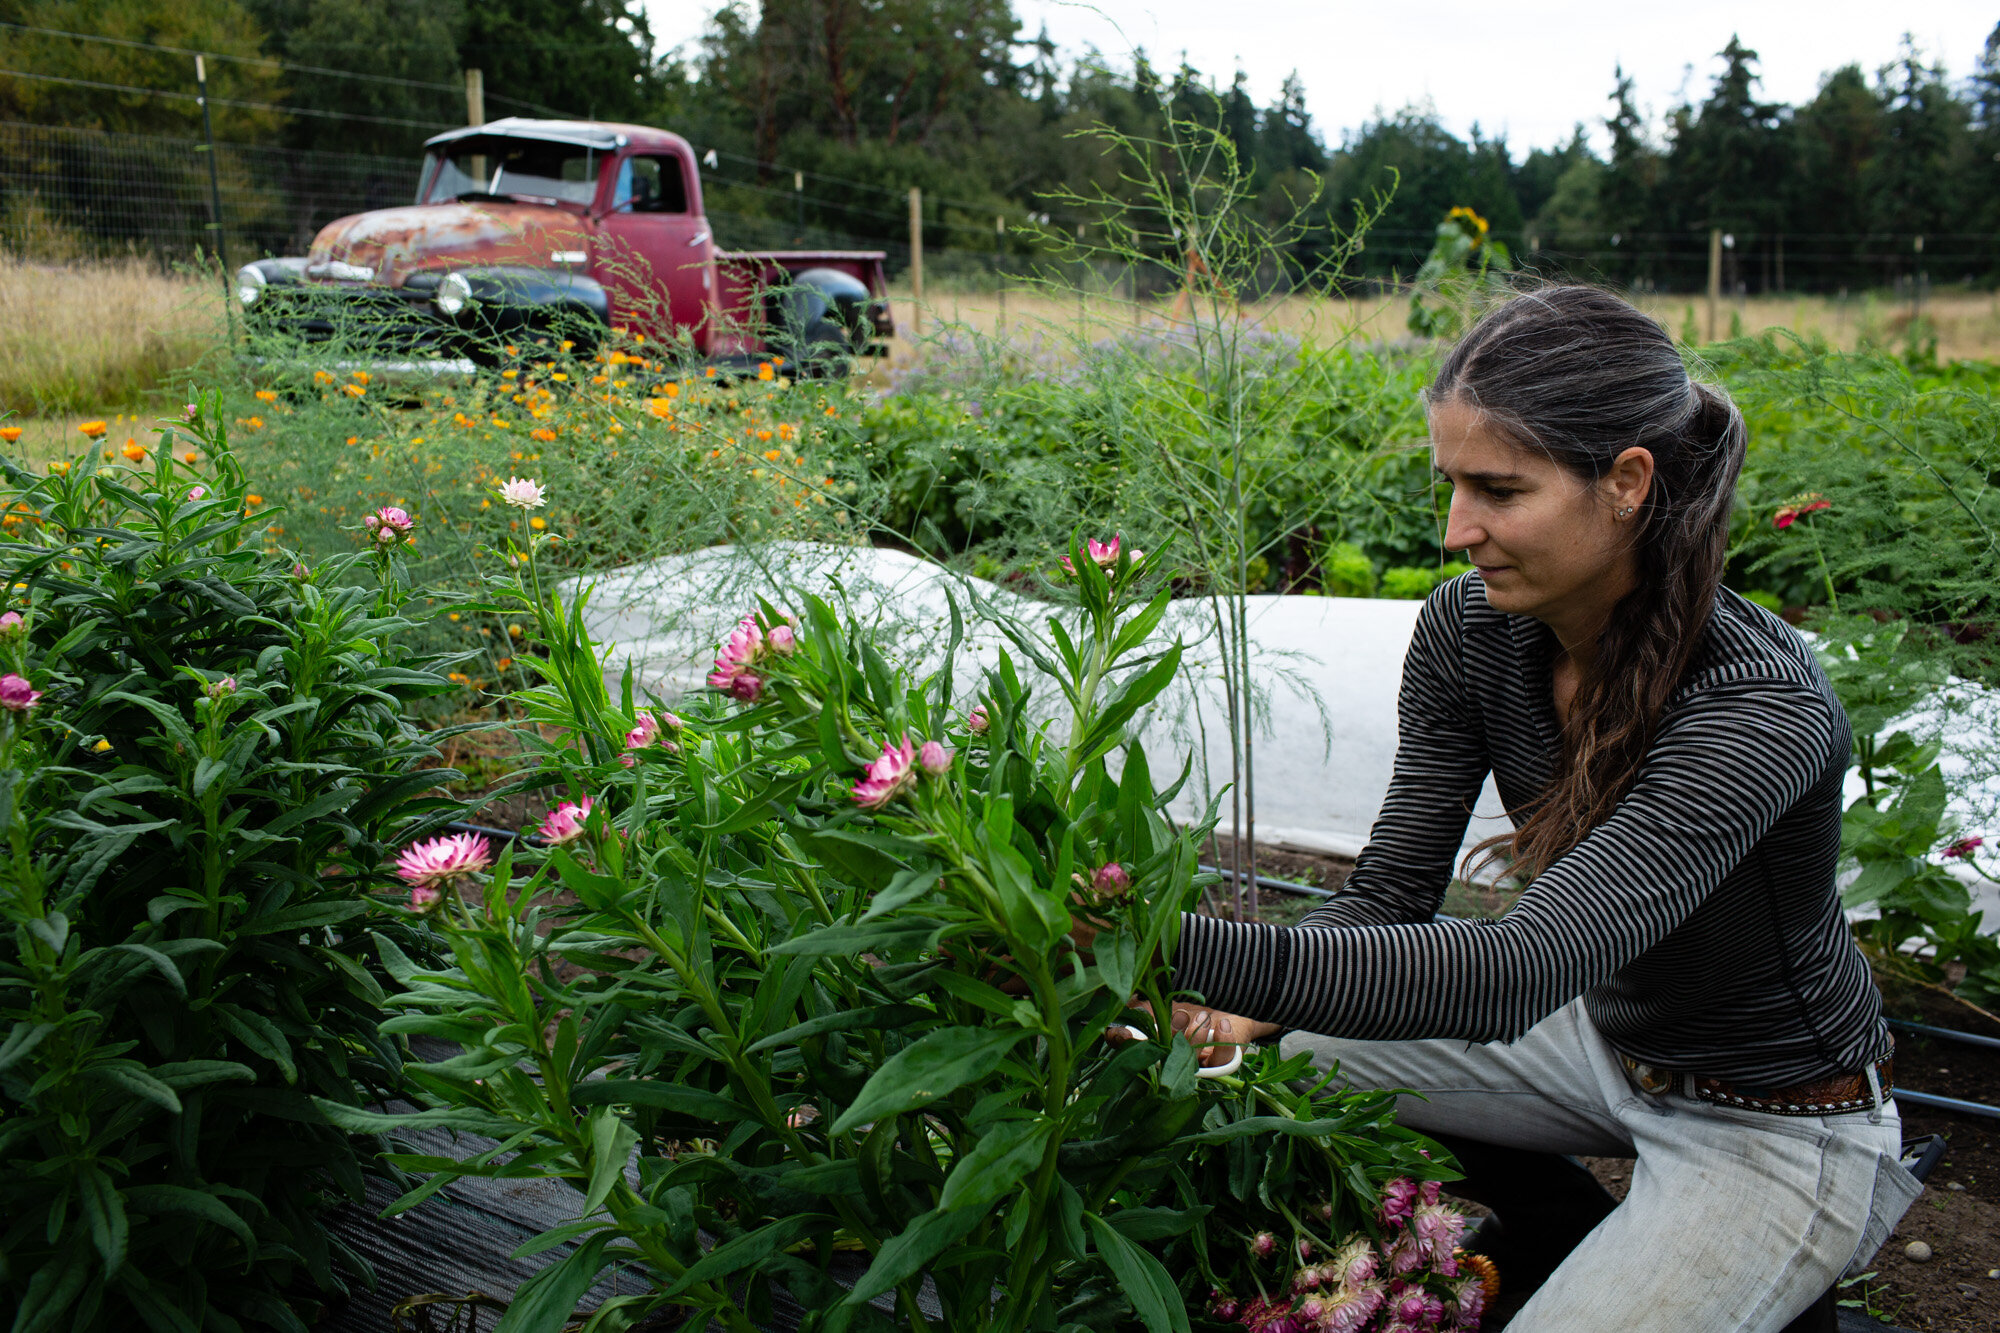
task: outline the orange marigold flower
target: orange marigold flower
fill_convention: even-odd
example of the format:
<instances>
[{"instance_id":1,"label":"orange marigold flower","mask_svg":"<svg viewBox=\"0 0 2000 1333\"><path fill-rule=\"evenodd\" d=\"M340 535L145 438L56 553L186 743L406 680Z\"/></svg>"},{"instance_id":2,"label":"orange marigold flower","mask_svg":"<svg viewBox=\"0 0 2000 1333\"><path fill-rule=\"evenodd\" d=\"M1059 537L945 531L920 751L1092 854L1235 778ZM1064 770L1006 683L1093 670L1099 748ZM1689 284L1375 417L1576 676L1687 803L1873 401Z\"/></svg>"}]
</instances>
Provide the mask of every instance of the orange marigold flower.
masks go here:
<instances>
[{"instance_id":1,"label":"orange marigold flower","mask_svg":"<svg viewBox=\"0 0 2000 1333\"><path fill-rule=\"evenodd\" d=\"M356 371L351 373L351 377L355 382L365 386L372 381L371 375L365 371Z\"/></svg>"},{"instance_id":2,"label":"orange marigold flower","mask_svg":"<svg viewBox=\"0 0 2000 1333\"><path fill-rule=\"evenodd\" d=\"M334 383L336 378L331 372L322 369L314 371L313 378L316 383L324 385Z\"/></svg>"},{"instance_id":3,"label":"orange marigold flower","mask_svg":"<svg viewBox=\"0 0 2000 1333\"><path fill-rule=\"evenodd\" d=\"M107 429L107 423L101 420L93 420L80 423L77 429L88 437L95 439L104 435Z\"/></svg>"},{"instance_id":4,"label":"orange marigold flower","mask_svg":"<svg viewBox=\"0 0 2000 1333\"><path fill-rule=\"evenodd\" d=\"M546 529L547 525L546 519L538 516L530 518L529 523L532 530L540 532Z\"/></svg>"},{"instance_id":5,"label":"orange marigold flower","mask_svg":"<svg viewBox=\"0 0 2000 1333\"><path fill-rule=\"evenodd\" d=\"M260 494L250 493L245 496L246 502L252 505L260 505L264 502L264 498Z\"/></svg>"},{"instance_id":6,"label":"orange marigold flower","mask_svg":"<svg viewBox=\"0 0 2000 1333\"><path fill-rule=\"evenodd\" d=\"M555 431L545 427L541 427L530 432L531 437L542 442L553 442L557 437Z\"/></svg>"},{"instance_id":7,"label":"orange marigold flower","mask_svg":"<svg viewBox=\"0 0 2000 1333\"><path fill-rule=\"evenodd\" d=\"M275 391L269 390L260 390L255 392L253 396L257 399L268 404L272 404L277 401L278 395Z\"/></svg>"},{"instance_id":8,"label":"orange marigold flower","mask_svg":"<svg viewBox=\"0 0 2000 1333\"><path fill-rule=\"evenodd\" d=\"M757 438L761 441L769 441L772 437L772 432L768 429L759 429L755 432Z\"/></svg>"},{"instance_id":9,"label":"orange marigold flower","mask_svg":"<svg viewBox=\"0 0 2000 1333\"><path fill-rule=\"evenodd\" d=\"M124 457L129 460L135 462L141 461L147 457L147 452L145 448L137 443L135 439L128 438L121 451Z\"/></svg>"},{"instance_id":10,"label":"orange marigold flower","mask_svg":"<svg viewBox=\"0 0 2000 1333\"><path fill-rule=\"evenodd\" d=\"M566 382L568 378L567 374L563 372L556 372L551 375L551 379L558 382Z\"/></svg>"},{"instance_id":11,"label":"orange marigold flower","mask_svg":"<svg viewBox=\"0 0 2000 1333\"><path fill-rule=\"evenodd\" d=\"M757 376L760 381L771 381L775 379L775 367L768 362L759 364Z\"/></svg>"},{"instance_id":12,"label":"orange marigold flower","mask_svg":"<svg viewBox=\"0 0 2000 1333\"><path fill-rule=\"evenodd\" d=\"M510 657L502 657L495 662L496 669L504 671L510 668L513 664L513 659Z\"/></svg>"},{"instance_id":13,"label":"orange marigold flower","mask_svg":"<svg viewBox=\"0 0 2000 1333\"><path fill-rule=\"evenodd\" d=\"M780 460L782 456L782 451L777 449L772 449L765 452L763 456L769 461L775 462Z\"/></svg>"},{"instance_id":14,"label":"orange marigold flower","mask_svg":"<svg viewBox=\"0 0 2000 1333\"><path fill-rule=\"evenodd\" d=\"M11 444L17 441L23 432L23 428L18 426L0 427L0 441Z\"/></svg>"},{"instance_id":15,"label":"orange marigold flower","mask_svg":"<svg viewBox=\"0 0 2000 1333\"><path fill-rule=\"evenodd\" d=\"M342 386L343 392L350 397L359 398L365 396L366 390L365 386L358 384L348 384Z\"/></svg>"}]
</instances>

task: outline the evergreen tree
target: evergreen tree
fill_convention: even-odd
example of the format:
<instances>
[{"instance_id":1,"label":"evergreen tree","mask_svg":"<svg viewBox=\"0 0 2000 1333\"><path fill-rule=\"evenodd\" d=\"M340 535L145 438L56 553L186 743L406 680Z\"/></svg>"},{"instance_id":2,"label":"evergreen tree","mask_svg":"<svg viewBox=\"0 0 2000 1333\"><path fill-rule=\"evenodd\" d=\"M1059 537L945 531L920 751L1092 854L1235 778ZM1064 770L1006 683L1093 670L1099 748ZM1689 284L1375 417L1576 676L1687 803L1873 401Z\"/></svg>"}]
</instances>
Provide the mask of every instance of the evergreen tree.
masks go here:
<instances>
[{"instance_id":1,"label":"evergreen tree","mask_svg":"<svg viewBox=\"0 0 2000 1333\"><path fill-rule=\"evenodd\" d=\"M1660 266L1657 255L1661 239L1652 234L1665 229L1656 219L1661 157L1647 140L1645 117L1635 103L1633 81L1619 65L1614 67L1613 113L1605 121L1611 136L1611 151L1599 185L1595 211L1598 235L1586 243L1595 249L1595 268L1614 280L1629 281L1657 278ZM1578 211L1572 202L1572 216Z\"/></svg>"}]
</instances>

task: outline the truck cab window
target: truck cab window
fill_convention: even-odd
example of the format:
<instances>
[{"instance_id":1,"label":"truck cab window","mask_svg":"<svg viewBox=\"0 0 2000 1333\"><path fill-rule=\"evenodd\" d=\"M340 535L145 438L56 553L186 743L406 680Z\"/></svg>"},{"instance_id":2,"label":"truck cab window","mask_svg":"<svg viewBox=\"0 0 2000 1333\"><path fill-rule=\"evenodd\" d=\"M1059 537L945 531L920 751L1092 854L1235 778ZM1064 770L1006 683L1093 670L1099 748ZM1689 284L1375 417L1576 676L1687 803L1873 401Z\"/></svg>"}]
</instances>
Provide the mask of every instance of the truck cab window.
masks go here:
<instances>
[{"instance_id":1,"label":"truck cab window","mask_svg":"<svg viewBox=\"0 0 2000 1333\"><path fill-rule=\"evenodd\" d=\"M477 136L455 141L432 153L426 165L426 202L446 202L468 194L526 198L590 206L594 199L604 154L596 150L568 144L493 136Z\"/></svg>"},{"instance_id":2,"label":"truck cab window","mask_svg":"<svg viewBox=\"0 0 2000 1333\"><path fill-rule=\"evenodd\" d=\"M687 209L687 194L680 161L673 157L631 157L621 164L612 208L637 213L685 213Z\"/></svg>"}]
</instances>

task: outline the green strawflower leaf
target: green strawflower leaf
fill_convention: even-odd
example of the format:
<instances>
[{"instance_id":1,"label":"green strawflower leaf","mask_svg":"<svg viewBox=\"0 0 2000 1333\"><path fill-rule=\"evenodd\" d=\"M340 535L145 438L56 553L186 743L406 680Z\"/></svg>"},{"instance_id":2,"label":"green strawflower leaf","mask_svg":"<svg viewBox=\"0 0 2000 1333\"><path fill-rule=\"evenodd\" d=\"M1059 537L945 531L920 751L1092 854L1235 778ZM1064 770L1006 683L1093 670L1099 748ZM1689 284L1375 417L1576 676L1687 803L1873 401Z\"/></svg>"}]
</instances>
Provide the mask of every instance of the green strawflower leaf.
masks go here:
<instances>
[{"instance_id":1,"label":"green strawflower leaf","mask_svg":"<svg viewBox=\"0 0 2000 1333\"><path fill-rule=\"evenodd\" d=\"M913 1110L993 1072L1027 1033L1019 1028L992 1031L969 1027L953 1027L933 1031L888 1059L868 1080L854 1101L831 1126L831 1133L840 1134L866 1123Z\"/></svg>"},{"instance_id":2,"label":"green strawflower leaf","mask_svg":"<svg viewBox=\"0 0 2000 1333\"><path fill-rule=\"evenodd\" d=\"M1150 1333L1189 1333L1189 1325L1184 1301L1172 1278L1154 1256L1137 1246L1108 1221L1093 1212L1085 1212L1084 1218L1099 1252Z\"/></svg>"}]
</instances>

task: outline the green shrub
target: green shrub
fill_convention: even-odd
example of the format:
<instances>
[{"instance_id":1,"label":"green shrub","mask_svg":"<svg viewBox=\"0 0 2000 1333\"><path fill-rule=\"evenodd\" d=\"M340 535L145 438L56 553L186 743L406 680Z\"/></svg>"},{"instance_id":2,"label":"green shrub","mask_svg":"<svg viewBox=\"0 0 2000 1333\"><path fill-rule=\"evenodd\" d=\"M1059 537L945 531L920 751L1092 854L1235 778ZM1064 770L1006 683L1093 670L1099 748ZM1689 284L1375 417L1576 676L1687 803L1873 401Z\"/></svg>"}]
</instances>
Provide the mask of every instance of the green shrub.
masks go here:
<instances>
[{"instance_id":1,"label":"green shrub","mask_svg":"<svg viewBox=\"0 0 2000 1333\"><path fill-rule=\"evenodd\" d=\"M401 593L373 588L361 554L338 557L309 572L259 548L243 474L211 416L162 435L149 474L97 466L89 455L38 480L11 468L13 522L0 561L14 615L0 642L5 667L42 692L31 708L0 713L0 914L0 1024L0 1291L20 1333L48 1330L302 1328L317 1294L336 1295L366 1266L323 1232L319 1215L334 1197L362 1198L362 1165L375 1151L333 1127L314 1102L368 1103L399 1087L400 1053L376 1028L384 990L364 943L371 927L421 955L426 937L370 904L395 833L439 804L425 795L451 771L419 768L435 751L404 716L404 704L451 686L399 646ZM191 466L174 458L175 434L207 460Z\"/></svg>"},{"instance_id":2,"label":"green shrub","mask_svg":"<svg viewBox=\"0 0 2000 1333\"><path fill-rule=\"evenodd\" d=\"M1342 542L1331 546L1323 560L1322 588L1327 595L1349 597L1369 597L1374 595L1377 581L1374 564L1360 546L1350 542Z\"/></svg>"}]
</instances>

